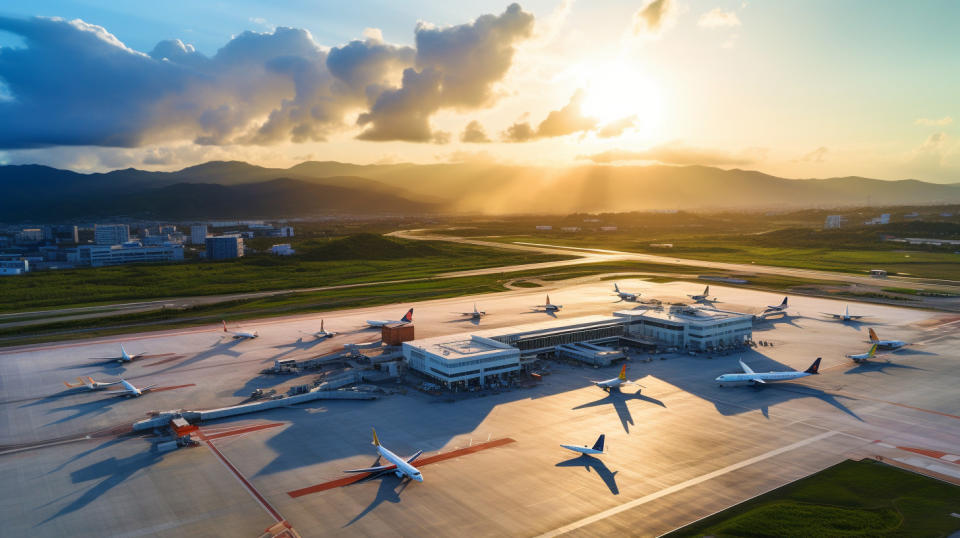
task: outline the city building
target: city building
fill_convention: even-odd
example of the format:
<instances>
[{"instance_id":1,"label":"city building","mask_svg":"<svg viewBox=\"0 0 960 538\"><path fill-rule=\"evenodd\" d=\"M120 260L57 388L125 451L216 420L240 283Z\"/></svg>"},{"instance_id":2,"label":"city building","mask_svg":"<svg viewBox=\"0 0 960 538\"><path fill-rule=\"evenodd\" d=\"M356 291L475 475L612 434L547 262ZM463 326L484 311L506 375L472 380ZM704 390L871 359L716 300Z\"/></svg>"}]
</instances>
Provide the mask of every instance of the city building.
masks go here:
<instances>
[{"instance_id":1,"label":"city building","mask_svg":"<svg viewBox=\"0 0 960 538\"><path fill-rule=\"evenodd\" d=\"M666 309L628 310L613 313L626 322L625 332L634 337L651 340L667 346L700 351L738 346L752 338L753 315L737 312L686 306L677 306Z\"/></svg>"},{"instance_id":2,"label":"city building","mask_svg":"<svg viewBox=\"0 0 960 538\"><path fill-rule=\"evenodd\" d=\"M520 371L520 350L496 340L476 335L462 334L445 336L409 341L402 344L403 356L409 367L438 381L448 387L463 387L474 384L483 386L505 374Z\"/></svg>"},{"instance_id":3,"label":"city building","mask_svg":"<svg viewBox=\"0 0 960 538\"><path fill-rule=\"evenodd\" d=\"M44 241L44 233L42 228L24 228L16 233L15 239L16 243L21 244L38 243Z\"/></svg>"},{"instance_id":4,"label":"city building","mask_svg":"<svg viewBox=\"0 0 960 538\"><path fill-rule=\"evenodd\" d=\"M295 254L295 249L291 248L291 244L279 244L271 246L271 252L273 255L286 256Z\"/></svg>"},{"instance_id":5,"label":"city building","mask_svg":"<svg viewBox=\"0 0 960 538\"><path fill-rule=\"evenodd\" d=\"M168 236L177 232L177 229L175 225L159 225L159 234L164 236Z\"/></svg>"},{"instance_id":6,"label":"city building","mask_svg":"<svg viewBox=\"0 0 960 538\"><path fill-rule=\"evenodd\" d=\"M44 239L48 241L52 241L58 244L62 243L73 244L77 244L79 241L78 227L74 225L56 225L52 226L44 226Z\"/></svg>"},{"instance_id":7,"label":"city building","mask_svg":"<svg viewBox=\"0 0 960 538\"><path fill-rule=\"evenodd\" d=\"M830 215L826 217L823 229L838 229L842 227L847 221L845 217L841 215Z\"/></svg>"},{"instance_id":8,"label":"city building","mask_svg":"<svg viewBox=\"0 0 960 538\"><path fill-rule=\"evenodd\" d=\"M199 224L190 226L190 235L191 243L195 245L205 245L206 239L208 232L206 224Z\"/></svg>"},{"instance_id":9,"label":"city building","mask_svg":"<svg viewBox=\"0 0 960 538\"><path fill-rule=\"evenodd\" d=\"M130 241L129 226L125 224L116 224L104 225L96 224L94 231L94 241L96 245L119 245Z\"/></svg>"},{"instance_id":10,"label":"city building","mask_svg":"<svg viewBox=\"0 0 960 538\"><path fill-rule=\"evenodd\" d=\"M17 260L0 260L0 275L16 275L28 272L30 267L29 261L24 259Z\"/></svg>"},{"instance_id":11,"label":"city building","mask_svg":"<svg viewBox=\"0 0 960 538\"><path fill-rule=\"evenodd\" d=\"M566 232L580 232L582 228L575 226L569 226L567 227L561 227L561 231Z\"/></svg>"},{"instance_id":12,"label":"city building","mask_svg":"<svg viewBox=\"0 0 960 538\"><path fill-rule=\"evenodd\" d=\"M219 260L236 258L244 256L244 245L242 237L234 236L213 236L205 238L207 260Z\"/></svg>"},{"instance_id":13,"label":"city building","mask_svg":"<svg viewBox=\"0 0 960 538\"><path fill-rule=\"evenodd\" d=\"M869 225L881 225L890 223L890 213L885 213L864 222L864 224Z\"/></svg>"},{"instance_id":14,"label":"city building","mask_svg":"<svg viewBox=\"0 0 960 538\"><path fill-rule=\"evenodd\" d=\"M67 261L79 265L85 265L96 267L134 263L159 263L184 261L183 246L179 244L167 244L156 246L144 246L137 241L127 242L122 245L83 245L67 252Z\"/></svg>"},{"instance_id":15,"label":"city building","mask_svg":"<svg viewBox=\"0 0 960 538\"><path fill-rule=\"evenodd\" d=\"M615 226L600 226L600 231L608 232L617 231L619 227Z\"/></svg>"},{"instance_id":16,"label":"city building","mask_svg":"<svg viewBox=\"0 0 960 538\"><path fill-rule=\"evenodd\" d=\"M553 227L550 225L538 225L535 227L537 231L551 231Z\"/></svg>"}]
</instances>

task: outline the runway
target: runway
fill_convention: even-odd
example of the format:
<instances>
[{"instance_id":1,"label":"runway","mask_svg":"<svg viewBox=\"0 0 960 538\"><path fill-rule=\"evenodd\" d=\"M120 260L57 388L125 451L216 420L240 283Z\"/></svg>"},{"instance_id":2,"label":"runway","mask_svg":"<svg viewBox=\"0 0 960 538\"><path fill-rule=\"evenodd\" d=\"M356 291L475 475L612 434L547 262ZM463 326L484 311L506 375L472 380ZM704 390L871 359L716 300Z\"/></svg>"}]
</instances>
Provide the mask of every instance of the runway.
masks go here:
<instances>
[{"instance_id":1,"label":"runway","mask_svg":"<svg viewBox=\"0 0 960 538\"><path fill-rule=\"evenodd\" d=\"M226 341L214 327L22 348L0 354L0 448L29 447L0 457L0 478L6 485L0 512L11 535L107 534L119 536L252 535L285 521L303 536L468 534L477 536L658 535L848 458L877 456L960 479L956 447L960 445L960 400L955 315L851 302L851 312L870 316L863 324L827 321L819 312L840 312L845 303L795 295L789 314L756 324L753 338L774 344L745 352L741 358L757 371L804 369L817 357L823 357L821 375L765 387L716 387L715 376L737 370L737 356L632 356L627 375L645 387L608 395L587 381L615 376L620 366L601 370L555 363L537 386L451 402L412 390L371 401L323 401L202 425L201 447L156 454L149 437L87 434L127 426L153 410L213 408L243 402L255 388L284 390L313 379L259 375L274 359L305 358L376 338L377 332L362 329L365 319L395 319L414 306L417 337L469 332L477 327L457 315L477 305L488 313L478 328L491 328L550 319L528 310L550 292L552 302L564 305L560 319L635 307L612 296L612 282L593 277L497 294L324 313L326 329L341 332L336 338L314 342L300 333L320 326L317 314L241 324L262 336L249 342ZM382 443L400 455L422 450L428 459L505 438L513 442L459 456L429 460L422 483L402 482L393 475L335 487L316 487L346 478L343 470L369 466L374 456L369 427L376 427ZM138 385L185 386L129 399L63 391L62 381L88 375L101 382L123 376ZM755 312L783 296L711 284L719 308ZM882 337L921 344L861 366L842 356L866 351L866 327L875 327ZM622 279L619 287L670 302L702 290L701 285ZM121 340L129 353L176 354L122 365L90 364L86 357L115 355ZM608 453L598 458L581 458L558 445L590 443L605 432Z\"/></svg>"}]
</instances>

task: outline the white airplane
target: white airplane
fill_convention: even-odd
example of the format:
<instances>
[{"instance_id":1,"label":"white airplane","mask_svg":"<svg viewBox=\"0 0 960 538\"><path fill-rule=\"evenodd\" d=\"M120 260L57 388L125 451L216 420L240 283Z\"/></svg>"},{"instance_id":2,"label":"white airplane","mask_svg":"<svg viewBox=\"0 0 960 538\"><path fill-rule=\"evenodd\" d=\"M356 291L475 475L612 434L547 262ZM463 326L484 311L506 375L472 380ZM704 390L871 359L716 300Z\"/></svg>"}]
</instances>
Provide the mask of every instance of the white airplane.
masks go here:
<instances>
[{"instance_id":1,"label":"white airplane","mask_svg":"<svg viewBox=\"0 0 960 538\"><path fill-rule=\"evenodd\" d=\"M223 332L226 333L231 334L234 340L242 340L258 338L259 334L255 331L251 332L243 331L232 331L228 330L225 321L222 321L223 328Z\"/></svg>"},{"instance_id":2,"label":"white airplane","mask_svg":"<svg viewBox=\"0 0 960 538\"><path fill-rule=\"evenodd\" d=\"M868 352L860 354L847 354L846 357L851 359L857 363L866 362L866 361L875 357L878 344L874 343L870 348Z\"/></svg>"},{"instance_id":3,"label":"white airplane","mask_svg":"<svg viewBox=\"0 0 960 538\"><path fill-rule=\"evenodd\" d=\"M778 305L768 305L765 311L770 311L783 312L788 309L788 297L784 297L783 301Z\"/></svg>"},{"instance_id":4,"label":"white airplane","mask_svg":"<svg viewBox=\"0 0 960 538\"><path fill-rule=\"evenodd\" d=\"M311 333L305 333L311 335L318 339L331 338L337 335L337 332L329 332L325 330L324 325L324 320L321 320L321 326L319 331Z\"/></svg>"},{"instance_id":5,"label":"white airplane","mask_svg":"<svg viewBox=\"0 0 960 538\"><path fill-rule=\"evenodd\" d=\"M850 315L849 310L849 305L845 305L844 313L840 314L821 312L822 315L830 317L835 320L848 321L852 321L860 319L864 317L863 315Z\"/></svg>"},{"instance_id":6,"label":"white airplane","mask_svg":"<svg viewBox=\"0 0 960 538\"><path fill-rule=\"evenodd\" d=\"M702 294L697 294L693 295L689 294L687 296L697 302L709 301L709 286L708 284Z\"/></svg>"},{"instance_id":7,"label":"white airplane","mask_svg":"<svg viewBox=\"0 0 960 538\"><path fill-rule=\"evenodd\" d=\"M598 381L591 381L594 385L608 391L619 388L624 385L636 385L636 383L627 380L626 375L626 364L624 364L618 376L610 379Z\"/></svg>"},{"instance_id":8,"label":"white airplane","mask_svg":"<svg viewBox=\"0 0 960 538\"><path fill-rule=\"evenodd\" d=\"M581 454L590 455L600 455L604 454L604 447L605 435L601 434L593 446L591 447L587 445L580 446L576 445L567 445L561 444L560 446L567 449Z\"/></svg>"},{"instance_id":9,"label":"white airplane","mask_svg":"<svg viewBox=\"0 0 960 538\"><path fill-rule=\"evenodd\" d=\"M392 463L389 465L379 465L367 468L347 470L343 472L350 473L378 473L392 471L400 478L405 476L418 482L423 482L422 472L411 464L424 452L421 450L417 451L414 455L406 459L401 458L380 444L375 429L372 429L373 435L373 439L372 444L375 446L378 453L377 463L379 463L381 457Z\"/></svg>"},{"instance_id":10,"label":"white airplane","mask_svg":"<svg viewBox=\"0 0 960 538\"><path fill-rule=\"evenodd\" d=\"M366 323L371 327L382 327L387 325L400 324L408 324L413 322L413 308L410 308L406 314L399 320L367 320Z\"/></svg>"},{"instance_id":11,"label":"white airplane","mask_svg":"<svg viewBox=\"0 0 960 538\"><path fill-rule=\"evenodd\" d=\"M896 350L911 345L911 344L903 341L895 340L880 340L873 328L869 328L868 330L870 341L874 344L876 344L879 349L888 350Z\"/></svg>"},{"instance_id":12,"label":"white airplane","mask_svg":"<svg viewBox=\"0 0 960 538\"><path fill-rule=\"evenodd\" d=\"M619 289L618 284L614 283L614 293L618 295L621 301L625 301L634 302L638 300L640 294L636 293L623 292Z\"/></svg>"},{"instance_id":13,"label":"white airplane","mask_svg":"<svg viewBox=\"0 0 960 538\"><path fill-rule=\"evenodd\" d=\"M817 358L811 366L806 371L788 371L759 373L755 372L750 368L740 359L739 363L744 373L732 374L725 374L718 376L715 380L721 387L726 383L750 383L755 385L766 384L767 382L791 380L818 374L821 358Z\"/></svg>"},{"instance_id":14,"label":"white airplane","mask_svg":"<svg viewBox=\"0 0 960 538\"><path fill-rule=\"evenodd\" d=\"M78 383L71 383L64 381L64 383L68 389L79 388L84 387L88 390L94 391L98 390L102 390L110 386L116 385L121 383L121 381L109 382L102 382L94 381L92 377L86 376L88 377L77 377Z\"/></svg>"},{"instance_id":15,"label":"white airplane","mask_svg":"<svg viewBox=\"0 0 960 538\"><path fill-rule=\"evenodd\" d=\"M138 397L158 386L157 384L146 386L148 387L138 388L136 387L128 381L121 379L120 382L123 386L124 390L120 392L119 396L132 397Z\"/></svg>"},{"instance_id":16,"label":"white airplane","mask_svg":"<svg viewBox=\"0 0 960 538\"><path fill-rule=\"evenodd\" d=\"M485 311L479 311L475 302L473 312L461 312L460 315L474 319L479 319L487 314Z\"/></svg>"},{"instance_id":17,"label":"white airplane","mask_svg":"<svg viewBox=\"0 0 960 538\"><path fill-rule=\"evenodd\" d=\"M546 303L542 305L538 305L534 308L535 310L540 309L545 312L554 312L558 311L564 307L562 305L558 305L552 304L548 294L546 297Z\"/></svg>"},{"instance_id":18,"label":"white airplane","mask_svg":"<svg viewBox=\"0 0 960 538\"><path fill-rule=\"evenodd\" d=\"M97 357L89 358L89 360L114 361L122 363L125 362L130 362L146 355L146 352L142 352L135 355L131 355L127 353L123 345L124 344L120 344L121 353L119 356L109 357Z\"/></svg>"}]
</instances>

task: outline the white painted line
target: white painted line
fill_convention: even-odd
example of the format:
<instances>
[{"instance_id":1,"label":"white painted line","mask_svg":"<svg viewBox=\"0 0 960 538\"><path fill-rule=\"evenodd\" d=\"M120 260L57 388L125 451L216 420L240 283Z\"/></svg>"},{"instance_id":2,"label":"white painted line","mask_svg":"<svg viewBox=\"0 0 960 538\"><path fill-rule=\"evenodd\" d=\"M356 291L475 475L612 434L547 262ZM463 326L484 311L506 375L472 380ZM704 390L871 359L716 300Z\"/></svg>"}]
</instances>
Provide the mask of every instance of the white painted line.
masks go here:
<instances>
[{"instance_id":1,"label":"white painted line","mask_svg":"<svg viewBox=\"0 0 960 538\"><path fill-rule=\"evenodd\" d=\"M939 459L942 459L949 462L956 462L960 461L960 456L956 455L948 454L943 456Z\"/></svg>"},{"instance_id":2,"label":"white painted line","mask_svg":"<svg viewBox=\"0 0 960 538\"><path fill-rule=\"evenodd\" d=\"M541 535L541 538L558 536L610 517L633 508L658 499L665 496L759 462L830 437L840 432L829 431L765 453L722 468L664 489L646 496L630 501L610 509L598 513Z\"/></svg>"}]
</instances>

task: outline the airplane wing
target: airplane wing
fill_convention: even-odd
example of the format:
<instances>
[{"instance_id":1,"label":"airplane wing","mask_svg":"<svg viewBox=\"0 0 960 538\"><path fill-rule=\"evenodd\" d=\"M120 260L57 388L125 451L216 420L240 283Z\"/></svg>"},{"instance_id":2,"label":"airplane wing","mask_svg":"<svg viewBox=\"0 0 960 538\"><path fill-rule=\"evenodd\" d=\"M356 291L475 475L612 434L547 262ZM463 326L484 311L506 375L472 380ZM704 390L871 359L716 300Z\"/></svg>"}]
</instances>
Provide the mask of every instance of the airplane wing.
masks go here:
<instances>
[{"instance_id":1,"label":"airplane wing","mask_svg":"<svg viewBox=\"0 0 960 538\"><path fill-rule=\"evenodd\" d=\"M155 384L140 388L140 391L143 392L148 391L155 388L159 386L159 384Z\"/></svg>"},{"instance_id":2,"label":"airplane wing","mask_svg":"<svg viewBox=\"0 0 960 538\"><path fill-rule=\"evenodd\" d=\"M831 313L821 312L821 314L827 317L830 317L834 319L840 319L841 317L840 315L833 313Z\"/></svg>"},{"instance_id":3,"label":"airplane wing","mask_svg":"<svg viewBox=\"0 0 960 538\"><path fill-rule=\"evenodd\" d=\"M744 372L748 374L755 374L755 372L741 360L740 359L739 363Z\"/></svg>"},{"instance_id":4,"label":"airplane wing","mask_svg":"<svg viewBox=\"0 0 960 538\"><path fill-rule=\"evenodd\" d=\"M122 359L121 357L117 356L115 357L96 357L88 358L85 360L100 361L117 361Z\"/></svg>"},{"instance_id":5,"label":"airplane wing","mask_svg":"<svg viewBox=\"0 0 960 538\"><path fill-rule=\"evenodd\" d=\"M342 472L349 473L373 473L395 469L396 465L391 464L389 465L384 465L372 467L356 469L346 470Z\"/></svg>"},{"instance_id":6,"label":"airplane wing","mask_svg":"<svg viewBox=\"0 0 960 538\"><path fill-rule=\"evenodd\" d=\"M767 383L761 379L757 377L754 378L750 380L754 382L756 383L765 384Z\"/></svg>"},{"instance_id":7,"label":"airplane wing","mask_svg":"<svg viewBox=\"0 0 960 538\"><path fill-rule=\"evenodd\" d=\"M857 315L855 316L848 316L849 319L855 320L860 319L864 317L863 315Z\"/></svg>"},{"instance_id":8,"label":"airplane wing","mask_svg":"<svg viewBox=\"0 0 960 538\"><path fill-rule=\"evenodd\" d=\"M407 463L410 464L419 457L423 454L423 450L418 450L416 453L406 460Z\"/></svg>"}]
</instances>

